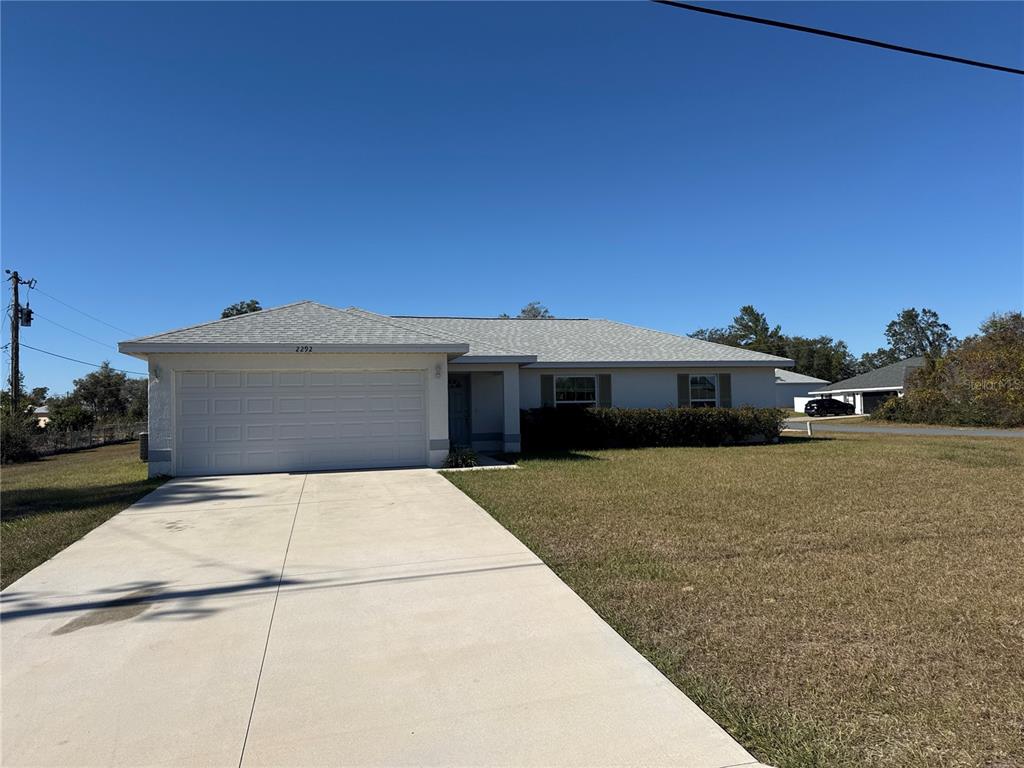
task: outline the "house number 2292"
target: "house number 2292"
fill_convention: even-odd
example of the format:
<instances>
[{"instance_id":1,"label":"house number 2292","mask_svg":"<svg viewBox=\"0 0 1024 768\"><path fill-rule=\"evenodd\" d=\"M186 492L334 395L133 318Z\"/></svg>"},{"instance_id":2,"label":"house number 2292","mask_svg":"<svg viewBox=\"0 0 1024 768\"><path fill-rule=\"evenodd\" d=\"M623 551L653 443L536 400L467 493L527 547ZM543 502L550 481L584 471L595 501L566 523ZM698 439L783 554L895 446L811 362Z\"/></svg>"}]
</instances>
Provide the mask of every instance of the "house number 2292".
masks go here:
<instances>
[{"instance_id":1,"label":"house number 2292","mask_svg":"<svg viewBox=\"0 0 1024 768\"><path fill-rule=\"evenodd\" d=\"M313 351L313 347L309 345L300 345L295 347L295 352L302 353L309 353Z\"/></svg>"}]
</instances>

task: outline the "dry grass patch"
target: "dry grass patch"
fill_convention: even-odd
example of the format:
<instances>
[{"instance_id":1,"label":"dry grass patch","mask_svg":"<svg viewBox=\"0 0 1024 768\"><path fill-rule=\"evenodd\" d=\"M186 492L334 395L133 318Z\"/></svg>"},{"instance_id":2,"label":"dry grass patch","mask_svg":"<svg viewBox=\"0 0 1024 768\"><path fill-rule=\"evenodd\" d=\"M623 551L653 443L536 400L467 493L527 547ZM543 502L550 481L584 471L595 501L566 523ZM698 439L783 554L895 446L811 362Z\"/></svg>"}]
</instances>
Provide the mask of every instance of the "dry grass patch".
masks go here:
<instances>
[{"instance_id":1,"label":"dry grass patch","mask_svg":"<svg viewBox=\"0 0 1024 768\"><path fill-rule=\"evenodd\" d=\"M781 445L714 449L676 448L582 453L570 459L524 459L520 471L450 474L449 479L479 502L541 557L630 642L762 760L780 766L1024 766L1024 445L1018 441L835 434L822 439L785 439Z\"/></svg>"},{"instance_id":2,"label":"dry grass patch","mask_svg":"<svg viewBox=\"0 0 1024 768\"><path fill-rule=\"evenodd\" d=\"M163 479L147 479L147 465L139 460L137 442L63 454L21 464L4 466L0 472L0 501L2 508L0 519L0 587L4 587L81 537L161 484Z\"/></svg>"}]
</instances>

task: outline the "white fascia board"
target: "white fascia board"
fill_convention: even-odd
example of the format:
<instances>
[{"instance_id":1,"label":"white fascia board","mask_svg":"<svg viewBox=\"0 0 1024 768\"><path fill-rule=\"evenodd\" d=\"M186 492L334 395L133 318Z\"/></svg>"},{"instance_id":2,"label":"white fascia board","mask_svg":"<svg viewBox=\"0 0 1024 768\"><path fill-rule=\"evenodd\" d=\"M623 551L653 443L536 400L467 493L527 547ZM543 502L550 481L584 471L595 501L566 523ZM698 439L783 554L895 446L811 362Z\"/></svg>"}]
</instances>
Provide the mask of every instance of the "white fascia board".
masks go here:
<instances>
[{"instance_id":1,"label":"white fascia board","mask_svg":"<svg viewBox=\"0 0 1024 768\"><path fill-rule=\"evenodd\" d=\"M679 368L723 368L746 367L790 367L794 361L769 360L763 361L741 360L678 360L676 361L587 361L555 362L547 361L528 364L523 367L536 369L547 368L656 368L660 367Z\"/></svg>"},{"instance_id":2,"label":"white fascia board","mask_svg":"<svg viewBox=\"0 0 1024 768\"><path fill-rule=\"evenodd\" d=\"M887 391L895 391L904 389L902 385L896 386L876 387L864 388L842 389L835 389L810 391L806 394L811 395L844 394L864 392Z\"/></svg>"},{"instance_id":3,"label":"white fascia board","mask_svg":"<svg viewBox=\"0 0 1024 768\"><path fill-rule=\"evenodd\" d=\"M310 344L299 342L260 343L164 343L142 342L121 342L118 346L119 352L136 357L143 358L151 354L182 353L277 353L295 351L297 347L311 347L310 353L429 353L433 352L463 355L468 351L470 345L463 343L411 344Z\"/></svg>"}]
</instances>

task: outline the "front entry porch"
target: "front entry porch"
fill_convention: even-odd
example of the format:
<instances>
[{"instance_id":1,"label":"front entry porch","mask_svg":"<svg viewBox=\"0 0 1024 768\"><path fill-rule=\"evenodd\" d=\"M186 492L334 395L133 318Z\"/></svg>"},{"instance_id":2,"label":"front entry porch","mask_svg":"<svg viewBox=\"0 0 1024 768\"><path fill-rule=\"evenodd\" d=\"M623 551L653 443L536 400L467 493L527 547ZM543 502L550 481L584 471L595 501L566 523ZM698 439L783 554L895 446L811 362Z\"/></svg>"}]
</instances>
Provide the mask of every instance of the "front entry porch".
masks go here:
<instances>
[{"instance_id":1,"label":"front entry porch","mask_svg":"<svg viewBox=\"0 0 1024 768\"><path fill-rule=\"evenodd\" d=\"M452 448L470 448L476 451L517 453L521 450L519 427L519 366L509 365L494 367L458 367L451 365L448 374L448 404L449 442Z\"/></svg>"}]
</instances>

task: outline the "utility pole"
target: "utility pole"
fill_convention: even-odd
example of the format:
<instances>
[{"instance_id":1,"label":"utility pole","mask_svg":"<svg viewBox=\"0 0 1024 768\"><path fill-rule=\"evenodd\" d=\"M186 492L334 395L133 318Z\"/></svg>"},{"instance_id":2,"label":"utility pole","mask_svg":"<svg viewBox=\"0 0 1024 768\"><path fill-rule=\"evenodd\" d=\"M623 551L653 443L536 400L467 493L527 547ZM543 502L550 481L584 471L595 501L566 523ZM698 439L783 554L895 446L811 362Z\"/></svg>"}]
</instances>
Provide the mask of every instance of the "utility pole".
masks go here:
<instances>
[{"instance_id":1,"label":"utility pole","mask_svg":"<svg viewBox=\"0 0 1024 768\"><path fill-rule=\"evenodd\" d=\"M11 320L11 368L10 391L13 414L17 414L20 396L20 326L24 321L25 325L31 325L31 309L25 316L20 305L19 292L19 285L26 285L30 288L34 287L36 279L23 280L17 271L6 270L12 285Z\"/></svg>"}]
</instances>

